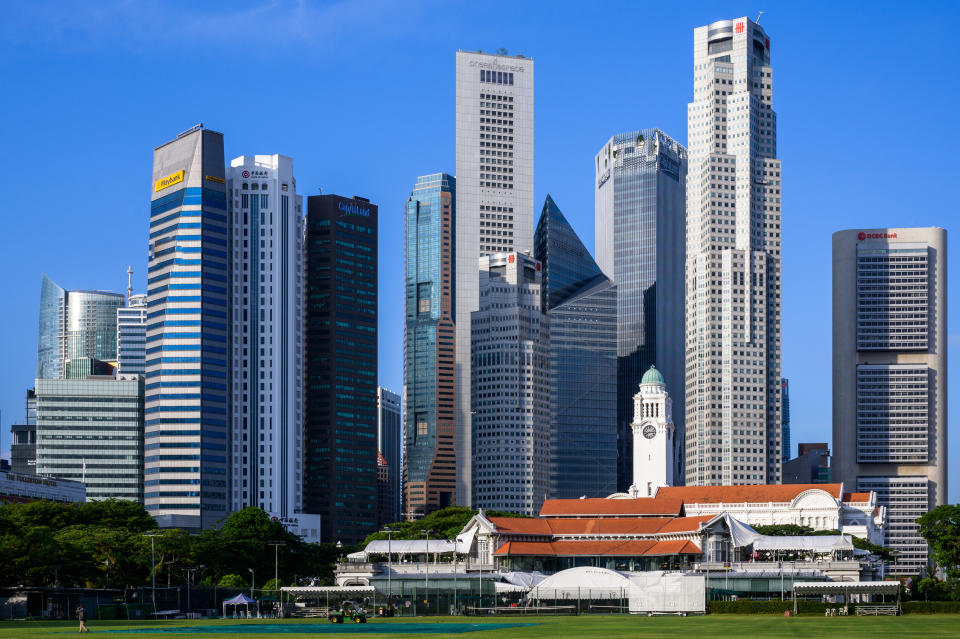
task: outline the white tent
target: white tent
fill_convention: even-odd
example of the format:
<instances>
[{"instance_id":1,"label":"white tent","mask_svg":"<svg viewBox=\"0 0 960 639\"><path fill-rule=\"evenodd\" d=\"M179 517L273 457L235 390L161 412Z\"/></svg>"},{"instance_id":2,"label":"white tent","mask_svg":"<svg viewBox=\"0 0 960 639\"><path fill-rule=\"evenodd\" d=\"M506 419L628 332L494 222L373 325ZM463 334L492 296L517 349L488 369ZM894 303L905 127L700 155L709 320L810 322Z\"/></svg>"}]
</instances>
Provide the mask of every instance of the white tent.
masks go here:
<instances>
[{"instance_id":1,"label":"white tent","mask_svg":"<svg viewBox=\"0 0 960 639\"><path fill-rule=\"evenodd\" d=\"M706 578L702 575L655 572L631 573L629 579L631 586L629 590L629 612L634 613L705 613L706 589Z\"/></svg>"},{"instance_id":2,"label":"white tent","mask_svg":"<svg viewBox=\"0 0 960 639\"><path fill-rule=\"evenodd\" d=\"M847 536L841 535L826 535L822 536L810 535L803 536L760 536L752 542L754 550L774 550L809 551L815 553L830 553L836 551L853 551L854 547L851 540Z\"/></svg>"},{"instance_id":3,"label":"white tent","mask_svg":"<svg viewBox=\"0 0 960 639\"><path fill-rule=\"evenodd\" d=\"M527 595L527 599L613 599L627 596L630 585L630 581L624 573L597 567L578 567L561 571L545 578L530 590Z\"/></svg>"}]
</instances>

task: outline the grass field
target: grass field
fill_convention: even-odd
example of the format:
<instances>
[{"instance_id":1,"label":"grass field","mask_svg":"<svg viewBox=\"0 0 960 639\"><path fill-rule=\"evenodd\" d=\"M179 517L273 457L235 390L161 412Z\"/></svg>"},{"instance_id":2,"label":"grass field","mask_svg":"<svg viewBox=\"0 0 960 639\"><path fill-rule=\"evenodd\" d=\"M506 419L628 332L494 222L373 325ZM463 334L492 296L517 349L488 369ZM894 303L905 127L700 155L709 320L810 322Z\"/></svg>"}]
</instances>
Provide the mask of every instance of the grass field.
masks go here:
<instances>
[{"instance_id":1,"label":"grass field","mask_svg":"<svg viewBox=\"0 0 960 639\"><path fill-rule=\"evenodd\" d=\"M451 618L421 618L390 620L373 620L363 625L334 625L321 620L238 621L232 620L190 621L185 620L152 622L92 621L89 625L93 633L118 639L212 639L269 637L295 639L314 637L340 637L357 636L369 639L392 637L399 639L458 637L477 639L493 639L567 637L578 639L661 638L675 636L702 639L758 639L792 637L807 639L855 639L960 638L960 615L912 615L897 617L837 617L827 618L812 616L789 618L767 615L723 615L681 618L674 617L598 616L480 619L467 617ZM0 622L0 639L59 639L76 632L77 624L72 622ZM525 624L507 628L503 624Z\"/></svg>"}]
</instances>

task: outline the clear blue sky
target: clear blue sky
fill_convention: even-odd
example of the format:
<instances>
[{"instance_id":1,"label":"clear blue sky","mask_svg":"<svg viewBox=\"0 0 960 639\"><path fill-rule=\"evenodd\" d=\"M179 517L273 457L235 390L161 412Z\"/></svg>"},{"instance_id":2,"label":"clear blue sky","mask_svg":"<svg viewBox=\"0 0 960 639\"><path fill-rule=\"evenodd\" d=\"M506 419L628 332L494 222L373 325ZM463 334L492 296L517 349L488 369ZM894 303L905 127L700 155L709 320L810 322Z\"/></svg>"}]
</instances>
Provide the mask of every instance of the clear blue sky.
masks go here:
<instances>
[{"instance_id":1,"label":"clear blue sky","mask_svg":"<svg viewBox=\"0 0 960 639\"><path fill-rule=\"evenodd\" d=\"M135 268L135 289L144 291L152 149L199 121L225 134L227 155L280 153L291 156L302 195L323 192L367 196L380 206L380 383L399 392L402 384L402 210L417 175L455 170L454 51L499 48L536 59L535 215L550 192L589 248L593 246L593 155L613 133L654 126L685 142L687 104L692 95L692 30L697 26L767 10L761 21L771 38L780 158L783 164L783 372L790 379L794 442L831 440L831 232L843 228L938 225L957 232L957 122L960 4L953 3L533 2L428 2L361 0L346 2L133 2L67 0L8 3L0 20L0 167L4 214L0 240L0 362L2 454L9 450L9 424L22 418L23 397L35 374L37 317L40 277L44 271L64 287L124 290L127 264ZM960 498L960 437L951 427L951 500ZM958 259L950 257L950 296L960 281ZM950 315L950 344L960 343L960 320ZM957 376L950 375L949 396L957 399Z\"/></svg>"}]
</instances>

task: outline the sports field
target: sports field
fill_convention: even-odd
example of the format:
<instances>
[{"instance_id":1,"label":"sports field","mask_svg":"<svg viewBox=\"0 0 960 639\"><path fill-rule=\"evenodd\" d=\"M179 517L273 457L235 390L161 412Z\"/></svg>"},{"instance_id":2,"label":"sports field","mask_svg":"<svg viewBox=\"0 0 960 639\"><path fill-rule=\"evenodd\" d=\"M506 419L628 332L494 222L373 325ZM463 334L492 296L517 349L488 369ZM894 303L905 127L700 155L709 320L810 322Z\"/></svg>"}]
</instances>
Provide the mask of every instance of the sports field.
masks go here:
<instances>
[{"instance_id":1,"label":"sports field","mask_svg":"<svg viewBox=\"0 0 960 639\"><path fill-rule=\"evenodd\" d=\"M89 622L91 632L115 639L193 639L260 638L361 637L365 639L393 638L400 639L459 637L474 639L496 639L562 637L589 639L692 637L699 639L757 639L791 637L802 639L853 639L960 638L960 615L912 615L897 617L824 617L808 616L793 618L765 615L717 615L704 617L675 617L597 616L481 619L468 617L450 618L374 619L363 625L334 625L321 620L238 620L131 622ZM61 639L78 630L74 622L0 622L0 639Z\"/></svg>"}]
</instances>

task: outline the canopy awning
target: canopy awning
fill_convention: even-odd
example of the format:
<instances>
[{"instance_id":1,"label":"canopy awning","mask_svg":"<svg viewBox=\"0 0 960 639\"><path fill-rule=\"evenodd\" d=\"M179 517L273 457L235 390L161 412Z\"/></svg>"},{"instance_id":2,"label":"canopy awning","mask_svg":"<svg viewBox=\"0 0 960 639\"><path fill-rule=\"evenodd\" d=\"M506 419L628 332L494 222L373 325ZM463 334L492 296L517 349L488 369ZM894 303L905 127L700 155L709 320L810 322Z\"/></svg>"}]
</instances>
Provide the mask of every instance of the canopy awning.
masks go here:
<instances>
[{"instance_id":1,"label":"canopy awning","mask_svg":"<svg viewBox=\"0 0 960 639\"><path fill-rule=\"evenodd\" d=\"M816 553L826 553L836 551L853 551L854 547L849 537L842 535L825 535L821 536L811 535L801 536L758 536L753 542L753 550L781 550L810 551Z\"/></svg>"},{"instance_id":2,"label":"canopy awning","mask_svg":"<svg viewBox=\"0 0 960 639\"><path fill-rule=\"evenodd\" d=\"M297 595L303 595L350 594L373 594L376 589L372 586L306 586L304 587L281 587L282 592Z\"/></svg>"},{"instance_id":3,"label":"canopy awning","mask_svg":"<svg viewBox=\"0 0 960 639\"><path fill-rule=\"evenodd\" d=\"M797 595L826 594L872 594L893 595L898 594L900 586L899 581L850 581L848 582L799 582L794 585L794 590Z\"/></svg>"},{"instance_id":4,"label":"canopy awning","mask_svg":"<svg viewBox=\"0 0 960 639\"><path fill-rule=\"evenodd\" d=\"M236 596L230 599L223 600L223 603L229 605L240 605L254 603L257 601L241 593Z\"/></svg>"},{"instance_id":5,"label":"canopy awning","mask_svg":"<svg viewBox=\"0 0 960 639\"><path fill-rule=\"evenodd\" d=\"M405 555L418 554L451 554L456 551L461 554L469 552L469 548L450 540L438 539L419 539L415 540L375 540L368 543L364 550L357 553L351 553L348 558L366 560L370 555L379 554Z\"/></svg>"}]
</instances>

